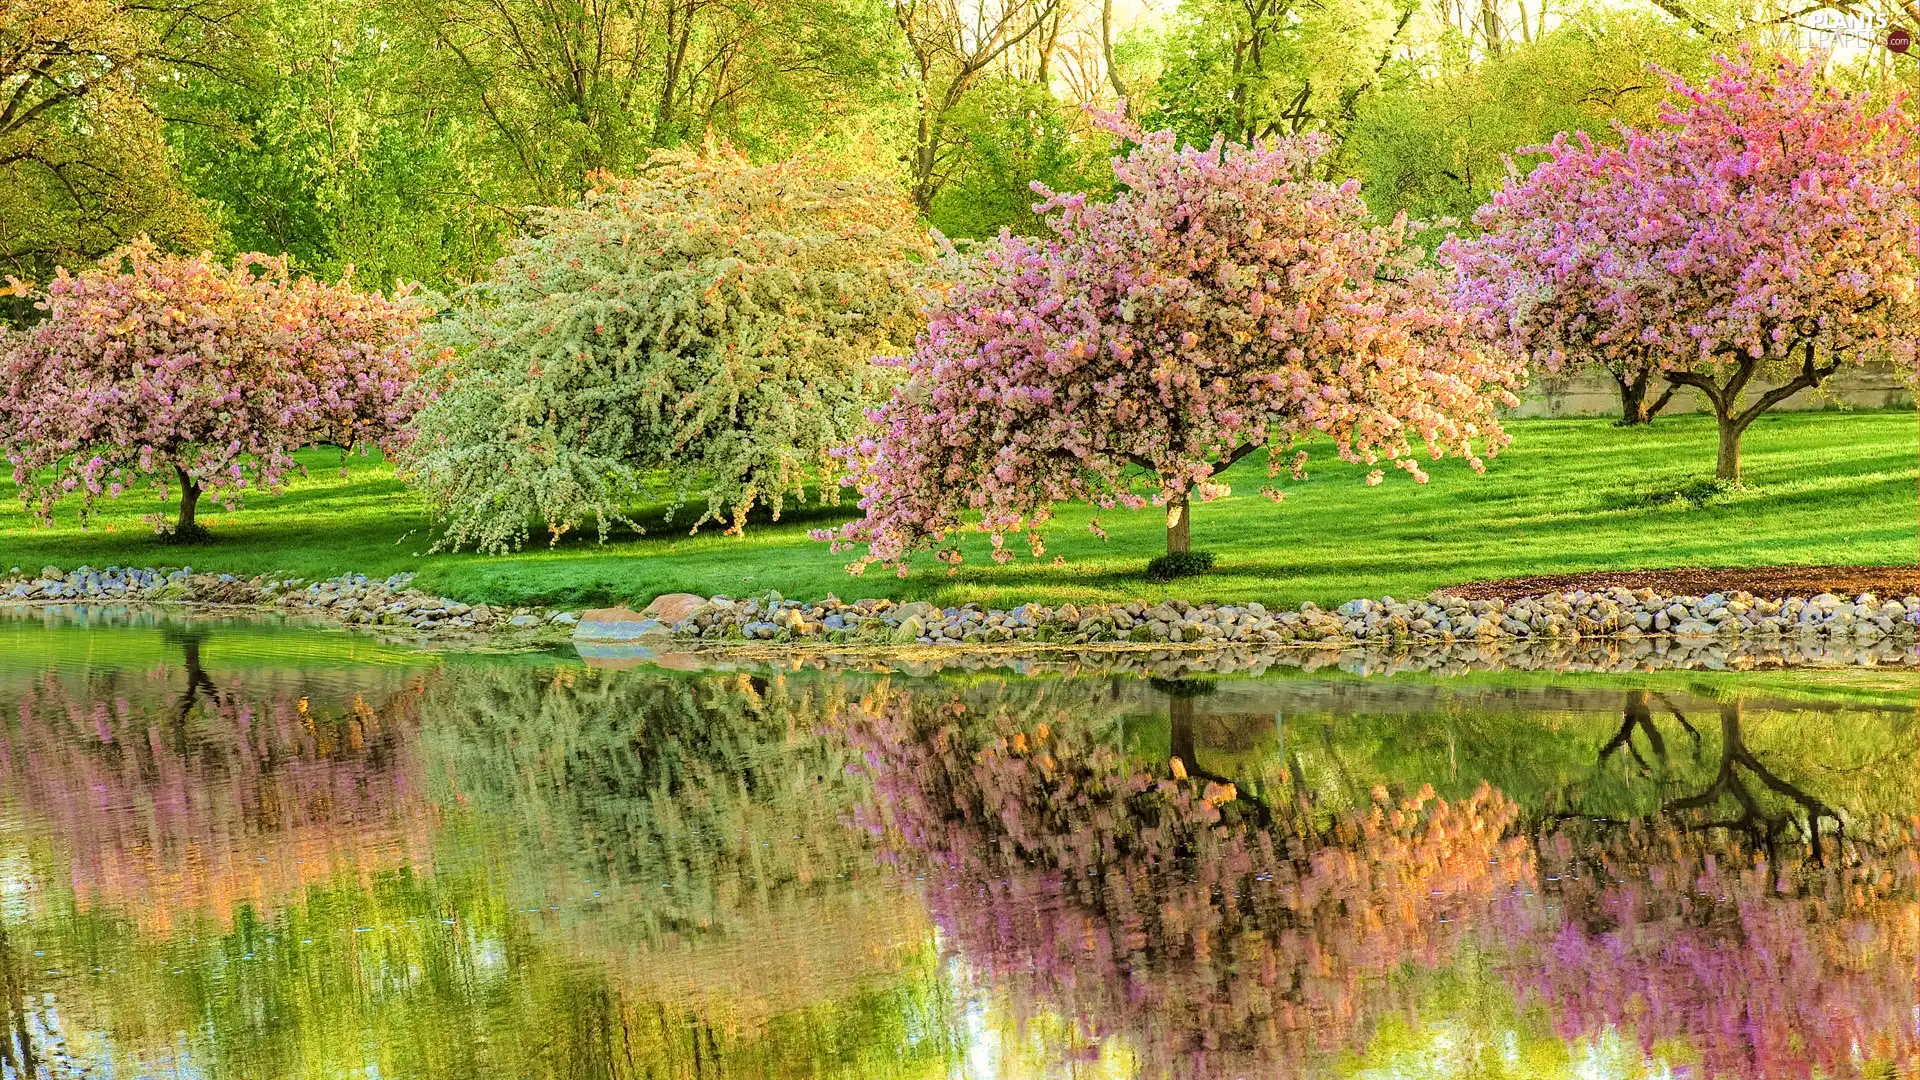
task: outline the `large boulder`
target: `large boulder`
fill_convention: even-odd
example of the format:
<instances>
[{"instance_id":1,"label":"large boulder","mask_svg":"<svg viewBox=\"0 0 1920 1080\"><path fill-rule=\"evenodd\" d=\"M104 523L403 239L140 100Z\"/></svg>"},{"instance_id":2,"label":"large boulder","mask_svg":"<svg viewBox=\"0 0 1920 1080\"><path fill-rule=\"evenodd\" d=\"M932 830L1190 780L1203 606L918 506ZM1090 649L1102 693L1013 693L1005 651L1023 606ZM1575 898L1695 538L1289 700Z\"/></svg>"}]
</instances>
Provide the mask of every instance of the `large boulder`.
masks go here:
<instances>
[{"instance_id":1,"label":"large boulder","mask_svg":"<svg viewBox=\"0 0 1920 1080\"><path fill-rule=\"evenodd\" d=\"M576 641L632 642L647 640L665 640L670 636L669 625L657 618L622 607L589 610L582 612L572 635Z\"/></svg>"},{"instance_id":2,"label":"large boulder","mask_svg":"<svg viewBox=\"0 0 1920 1080\"><path fill-rule=\"evenodd\" d=\"M692 615L707 602L705 598L694 594L681 593L659 595L648 606L642 614L658 620L669 628Z\"/></svg>"}]
</instances>

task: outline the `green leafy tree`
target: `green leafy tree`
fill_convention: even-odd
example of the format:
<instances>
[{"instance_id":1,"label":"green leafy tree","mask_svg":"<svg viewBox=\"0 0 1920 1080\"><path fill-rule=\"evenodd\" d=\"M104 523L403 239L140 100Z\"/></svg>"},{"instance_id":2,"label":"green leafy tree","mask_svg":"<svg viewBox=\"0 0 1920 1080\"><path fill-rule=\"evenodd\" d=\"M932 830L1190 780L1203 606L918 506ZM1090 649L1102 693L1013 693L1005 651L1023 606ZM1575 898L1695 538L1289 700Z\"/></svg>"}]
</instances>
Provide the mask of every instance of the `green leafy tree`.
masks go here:
<instances>
[{"instance_id":1,"label":"green leafy tree","mask_svg":"<svg viewBox=\"0 0 1920 1080\"><path fill-rule=\"evenodd\" d=\"M912 118L911 144L904 152L913 204L924 215L932 215L936 198L958 169L966 142L955 123L957 113L975 89L997 77L1024 77L1038 88L1051 86L1050 43L1060 26L1061 0L985 0L971 5L952 0L889 0L897 36L904 45ZM1040 65L1020 72L1011 65L1021 52L1039 44Z\"/></svg>"},{"instance_id":2,"label":"green leafy tree","mask_svg":"<svg viewBox=\"0 0 1920 1080\"><path fill-rule=\"evenodd\" d=\"M1543 144L1560 131L1584 131L1598 139L1612 139L1614 124L1645 125L1655 121L1667 88L1655 68L1690 76L1705 70L1711 42L1680 23L1657 13L1611 8L1584 8L1569 14L1561 24L1530 41L1509 42L1495 55L1480 55L1458 34L1450 34L1433 48L1436 63L1424 70L1394 70L1381 90L1361 104L1348 141L1349 160L1365 183L1371 206L1386 220L1403 210L1415 219L1468 218L1507 177L1507 162L1518 148Z\"/></svg>"},{"instance_id":3,"label":"green leafy tree","mask_svg":"<svg viewBox=\"0 0 1920 1080\"><path fill-rule=\"evenodd\" d=\"M557 538L591 516L603 535L643 496L666 494L678 506L698 494L707 504L694 526L725 518L736 532L756 504L779 510L827 465L827 451L859 435L865 407L884 397L892 380L874 356L909 346L922 322L913 284L930 250L906 202L887 179L839 173L822 159L800 158L758 167L727 148L704 153L661 152L638 178L604 181L576 205L540 212L535 231L495 265L492 277L466 294L444 329L462 355L436 375L439 399L425 409L403 466L447 527L440 545L496 551L522 544L535 520Z\"/></svg>"},{"instance_id":4,"label":"green leafy tree","mask_svg":"<svg viewBox=\"0 0 1920 1080\"><path fill-rule=\"evenodd\" d=\"M333 276L355 266L361 279L385 287L412 280L443 287L472 280L501 250L513 230L514 215L502 208L523 201L491 165L478 115L436 106L417 83L427 52L372 0L266 0L246 12L246 37L253 47L231 59L231 78L193 72L162 101L170 110L197 120L168 128L190 188L204 202L235 249L289 253L301 265Z\"/></svg>"},{"instance_id":5,"label":"green leafy tree","mask_svg":"<svg viewBox=\"0 0 1920 1080\"><path fill-rule=\"evenodd\" d=\"M858 136L899 96L897 43L880 0L672 0L654 5L612 0L379 0L419 49L419 70L407 89L424 105L478 121L482 156L526 203L555 204L578 198L599 170L627 173L644 165L652 148L679 146L714 134L758 156L774 156Z\"/></svg>"},{"instance_id":6,"label":"green leafy tree","mask_svg":"<svg viewBox=\"0 0 1920 1080\"><path fill-rule=\"evenodd\" d=\"M1331 175L1342 164L1338 146L1365 96L1378 84L1395 50L1405 44L1417 5L1403 0L1339 0L1314 5L1291 0L1183 0L1162 39L1163 60L1156 81L1138 105L1144 129L1167 128L1202 146L1217 133L1242 143L1277 135L1324 131L1337 148L1324 165Z\"/></svg>"},{"instance_id":7,"label":"green leafy tree","mask_svg":"<svg viewBox=\"0 0 1920 1080\"><path fill-rule=\"evenodd\" d=\"M1040 216L1032 209L1041 199L1030 186L1036 180L1051 188L1099 195L1111 188L1112 176L1106 160L1114 145L1106 134L1092 128L1078 112L1060 101L1049 89L1008 79L988 83L965 97L950 121L960 151L956 173L935 197L930 220L948 236L980 239L992 237L1004 226L1029 236L1045 232Z\"/></svg>"},{"instance_id":8,"label":"green leafy tree","mask_svg":"<svg viewBox=\"0 0 1920 1080\"><path fill-rule=\"evenodd\" d=\"M229 38L223 27L232 14L221 0L157 0L150 4L121 4L100 0L11 0L0 9L0 191L0 268L25 277L45 278L55 265L93 260L141 233L182 245L199 243L211 236L205 217L182 191L162 134L162 117L143 93L147 85L181 69L212 70L209 53Z\"/></svg>"}]
</instances>

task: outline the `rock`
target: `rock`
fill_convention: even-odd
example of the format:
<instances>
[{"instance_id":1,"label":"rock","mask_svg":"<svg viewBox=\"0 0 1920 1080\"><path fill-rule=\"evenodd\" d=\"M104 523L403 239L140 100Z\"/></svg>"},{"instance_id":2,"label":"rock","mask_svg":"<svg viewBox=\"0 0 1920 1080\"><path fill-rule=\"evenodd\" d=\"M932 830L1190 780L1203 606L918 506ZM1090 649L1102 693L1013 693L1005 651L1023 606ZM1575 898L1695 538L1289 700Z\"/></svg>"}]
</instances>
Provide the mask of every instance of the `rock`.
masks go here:
<instances>
[{"instance_id":1,"label":"rock","mask_svg":"<svg viewBox=\"0 0 1920 1080\"><path fill-rule=\"evenodd\" d=\"M622 607L586 610L580 614L571 636L577 641L634 641L646 637L658 637L668 633L671 625L649 615Z\"/></svg>"},{"instance_id":2,"label":"rock","mask_svg":"<svg viewBox=\"0 0 1920 1080\"><path fill-rule=\"evenodd\" d=\"M561 626L576 626L581 620L577 613L569 612L557 612L550 619L550 624Z\"/></svg>"},{"instance_id":3,"label":"rock","mask_svg":"<svg viewBox=\"0 0 1920 1080\"><path fill-rule=\"evenodd\" d=\"M507 620L507 624L510 628L521 629L540 626L541 620L537 615L529 614L518 614Z\"/></svg>"},{"instance_id":4,"label":"rock","mask_svg":"<svg viewBox=\"0 0 1920 1080\"><path fill-rule=\"evenodd\" d=\"M689 593L671 593L654 597L641 614L669 626L682 622L708 603L705 598Z\"/></svg>"},{"instance_id":5,"label":"rock","mask_svg":"<svg viewBox=\"0 0 1920 1080\"><path fill-rule=\"evenodd\" d=\"M39 575L41 579L59 582L65 580L66 575L58 567L49 565L43 568Z\"/></svg>"},{"instance_id":6,"label":"rock","mask_svg":"<svg viewBox=\"0 0 1920 1080\"><path fill-rule=\"evenodd\" d=\"M915 642L926 633L924 618L919 614L911 614L902 619L893 636L895 642L901 644L910 644Z\"/></svg>"}]
</instances>

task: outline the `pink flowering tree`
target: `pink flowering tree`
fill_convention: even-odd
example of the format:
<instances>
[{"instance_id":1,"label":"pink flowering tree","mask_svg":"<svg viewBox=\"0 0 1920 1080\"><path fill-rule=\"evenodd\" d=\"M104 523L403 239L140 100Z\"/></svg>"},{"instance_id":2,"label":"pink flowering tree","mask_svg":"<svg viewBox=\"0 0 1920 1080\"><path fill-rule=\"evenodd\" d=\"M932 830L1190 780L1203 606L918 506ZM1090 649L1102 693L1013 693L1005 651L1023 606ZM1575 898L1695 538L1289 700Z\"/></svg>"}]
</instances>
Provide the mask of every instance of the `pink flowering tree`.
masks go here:
<instances>
[{"instance_id":1,"label":"pink flowering tree","mask_svg":"<svg viewBox=\"0 0 1920 1080\"><path fill-rule=\"evenodd\" d=\"M406 299L356 291L348 280L332 283L293 278L285 259L243 254L227 265L209 256L168 257L142 241L115 253L88 270L58 273L39 306L47 318L26 332L11 335L0 350L0 441L23 500L47 523L58 501L78 495L84 523L99 496L117 497L130 486L146 484L166 499L178 485L178 513L173 523L152 519L159 530L182 538L205 534L194 518L203 493L232 508L248 487L275 488L295 465L294 450L331 443L345 451L397 441L410 414L420 323L431 311Z\"/></svg>"},{"instance_id":2,"label":"pink flowering tree","mask_svg":"<svg viewBox=\"0 0 1920 1080\"><path fill-rule=\"evenodd\" d=\"M1623 427L1648 423L1672 398L1672 384L1661 387L1664 349L1639 335L1634 321L1620 313L1651 301L1659 292L1660 276L1651 272L1651 251L1640 239L1640 205L1631 194L1632 166L1620 148L1598 145L1583 133L1570 137L1563 133L1546 146L1522 149L1549 156L1521 182L1507 185L1477 217L1485 232L1471 239L1452 238L1441 247L1441 257L1454 267L1456 294L1463 308L1486 320L1490 332L1506 346L1548 372L1583 369L1605 371L1621 394Z\"/></svg>"},{"instance_id":3,"label":"pink flowering tree","mask_svg":"<svg viewBox=\"0 0 1920 1080\"><path fill-rule=\"evenodd\" d=\"M1395 465L1424 480L1416 455L1463 455L1477 468L1506 442L1494 412L1521 382L1515 363L1475 346L1400 222L1373 227L1355 181L1336 185L1313 178L1325 145L1314 136L1245 146L1217 141L1204 149L1178 145L1171 131L1146 134L1113 166L1121 191L1108 203L1038 189L1053 238L1040 242L1006 234L989 244L932 311L929 326L904 364L908 378L888 403L870 414L877 433L843 452L866 515L831 536L838 546L867 545L854 570L879 561L904 575L910 554L932 546L945 561L958 561L950 537L976 524L991 536L996 560L1009 558L1005 537L1024 531L1036 556L1043 551L1037 530L1061 500L1084 500L1102 508L1165 507L1168 552L1188 551L1190 505L1228 493L1216 475L1251 453L1268 451L1268 476L1278 473L1282 453L1323 437L1348 461Z\"/></svg>"},{"instance_id":4,"label":"pink flowering tree","mask_svg":"<svg viewBox=\"0 0 1920 1080\"><path fill-rule=\"evenodd\" d=\"M1442 257L1457 269L1461 307L1487 321L1506 344L1551 367L1572 356L1627 373L1655 367L1671 384L1698 390L1719 423L1718 477L1738 482L1740 437L1758 416L1798 392L1818 387L1845 363L1887 357L1911 360L1908 331L1920 285L1920 216L1916 215L1912 124L1899 102L1836 89L1821 78L1819 61L1741 53L1702 88L1672 79L1676 102L1662 115L1667 127L1652 131L1622 130L1623 146L1611 150L1563 137L1544 149L1549 158L1523 180L1508 184L1477 216L1483 235L1445 244Z\"/></svg>"}]
</instances>

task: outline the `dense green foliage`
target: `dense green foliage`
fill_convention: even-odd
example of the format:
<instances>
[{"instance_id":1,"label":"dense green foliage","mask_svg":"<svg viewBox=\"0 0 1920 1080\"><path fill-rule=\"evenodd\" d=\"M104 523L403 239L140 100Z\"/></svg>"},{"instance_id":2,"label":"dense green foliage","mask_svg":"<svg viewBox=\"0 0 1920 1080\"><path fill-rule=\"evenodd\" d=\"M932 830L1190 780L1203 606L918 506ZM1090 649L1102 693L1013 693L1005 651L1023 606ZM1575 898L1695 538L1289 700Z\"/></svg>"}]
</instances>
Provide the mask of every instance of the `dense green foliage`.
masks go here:
<instances>
[{"instance_id":1,"label":"dense green foliage","mask_svg":"<svg viewBox=\"0 0 1920 1080\"><path fill-rule=\"evenodd\" d=\"M637 526L626 510L637 499L663 494L676 505L695 495L706 503L692 527L724 518L737 533L754 507L766 505L777 519L787 498L802 495L831 450L856 436L864 409L884 397L890 380L873 358L908 346L920 326L913 278L931 255L904 202L872 177L842 177L810 158L754 167L730 150L710 148L704 155L662 151L636 179L604 182L574 207L545 211L487 282L468 291L440 331L461 354L428 382L439 395L422 413L402 467L446 525L439 546L498 552L521 545L536 520L556 539L591 518L603 540L616 523Z\"/></svg>"},{"instance_id":2,"label":"dense green foliage","mask_svg":"<svg viewBox=\"0 0 1920 1080\"><path fill-rule=\"evenodd\" d=\"M1195 520L1193 543L1219 558L1212 573L1162 586L1146 582L1138 553L1161 542L1166 520L1158 510L1102 515L1106 543L1087 533L1088 508L1064 505L1045 533L1049 549L1063 558L994 565L985 538L970 537L957 575L874 576L849 581L841 557L805 537L806 527L844 521L845 507L749 529L742 538L655 528L642 537L623 531L603 546L584 536L517 554L422 556L432 541L423 505L378 462L355 458L342 478L337 453L310 452L311 475L290 480L285 494L250 496L245 510L207 514L219 542L188 553L157 546L140 519L159 504L136 492L103 507L90 531L63 522L51 530L35 529L15 498L0 488L0 567L178 564L248 574L281 571L317 578L351 570L377 575L416 569L420 586L475 601L579 605L683 591L740 595L774 589L793 597L877 595L1003 604L1172 597L1334 603L1361 596L1415 597L1444 584L1517 575L1634 567L1911 562L1915 557L1916 424L1911 411L1769 414L1748 432L1745 488L1701 504L1670 495L1711 463L1710 416L1668 417L1652 428L1615 429L1606 420L1512 421L1513 446L1476 478L1460 462L1434 462L1435 483L1364 487L1365 467L1329 461L1300 481L1280 477L1287 499L1277 507L1258 495L1265 468L1250 460L1225 473L1236 492ZM663 506L635 508L642 524L659 524Z\"/></svg>"},{"instance_id":3,"label":"dense green foliage","mask_svg":"<svg viewBox=\"0 0 1920 1080\"><path fill-rule=\"evenodd\" d=\"M11 0L0 9L0 192L0 273L45 278L56 265L90 261L140 233L180 245L199 244L210 238L209 222L182 185L164 138L162 112L141 90L190 62L211 73L232 38L226 27L234 12L226 0L162 0L149 4L121 4L103 0ZM0 315L25 313L17 307Z\"/></svg>"},{"instance_id":4,"label":"dense green foliage","mask_svg":"<svg viewBox=\"0 0 1920 1080\"><path fill-rule=\"evenodd\" d=\"M1103 189L1112 144L1087 114L1125 102L1133 117L1199 142L1320 131L1332 141L1328 177L1360 176L1379 215L1467 216L1503 174L1502 155L1568 128L1605 136L1612 121L1646 121L1663 95L1646 64L1693 75L1708 52L1742 42L1852 45L1814 25L1823 8L1681 0L1564 8L1530 0L1187 0L1144 8L1102 0L779 0L638 5L600 0L167 0L130 6L29 0L0 19L0 88L18 104L0 117L0 263L43 279L55 264L96 256L145 231L167 246L288 252L298 265L335 276L349 263L380 288L413 278L444 291L477 279L530 220L528 206L564 206L583 196L600 170L631 176L653 151L722 138L761 162L803 153L828 154L889 174L927 220L955 238L1037 230L1028 181L1062 190ZM1845 77L1870 82L1902 77L1879 56L1847 57Z\"/></svg>"},{"instance_id":5,"label":"dense green foliage","mask_svg":"<svg viewBox=\"0 0 1920 1080\"><path fill-rule=\"evenodd\" d=\"M1704 71L1711 42L1655 12L1628 8L1592 8L1575 11L1567 20L1524 47L1477 58L1465 41L1449 40L1438 51L1442 61L1431 74L1402 71L1361 105L1349 140L1348 163L1365 179L1370 203L1404 210L1418 219L1458 219L1463 225L1506 177L1509 157L1523 173L1535 160L1515 150L1544 142L1554 133L1584 131L1603 141L1613 138L1613 124L1648 125L1655 119L1666 89L1649 65L1691 77Z\"/></svg>"}]
</instances>

